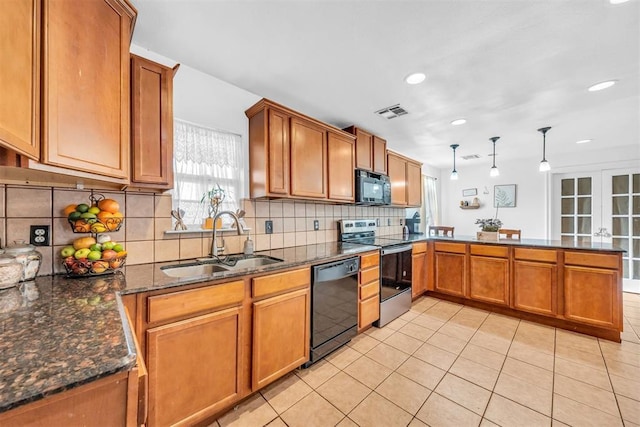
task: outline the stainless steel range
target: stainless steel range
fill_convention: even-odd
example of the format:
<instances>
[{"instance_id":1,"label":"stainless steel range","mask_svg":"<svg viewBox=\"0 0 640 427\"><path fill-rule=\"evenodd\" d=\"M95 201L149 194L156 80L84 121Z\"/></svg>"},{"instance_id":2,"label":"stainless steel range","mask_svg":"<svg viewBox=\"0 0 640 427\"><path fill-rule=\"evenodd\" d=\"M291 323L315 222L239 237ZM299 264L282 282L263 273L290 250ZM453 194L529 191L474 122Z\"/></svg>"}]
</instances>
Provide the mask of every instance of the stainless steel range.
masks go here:
<instances>
[{"instance_id":1,"label":"stainless steel range","mask_svg":"<svg viewBox=\"0 0 640 427\"><path fill-rule=\"evenodd\" d=\"M381 248L380 277L380 319L373 324L378 327L382 327L410 309L411 305L411 282L412 278L411 265L411 255L412 245L400 239L376 236L376 221L371 219L360 219L356 220L339 220L339 240L344 242L377 246Z\"/></svg>"}]
</instances>

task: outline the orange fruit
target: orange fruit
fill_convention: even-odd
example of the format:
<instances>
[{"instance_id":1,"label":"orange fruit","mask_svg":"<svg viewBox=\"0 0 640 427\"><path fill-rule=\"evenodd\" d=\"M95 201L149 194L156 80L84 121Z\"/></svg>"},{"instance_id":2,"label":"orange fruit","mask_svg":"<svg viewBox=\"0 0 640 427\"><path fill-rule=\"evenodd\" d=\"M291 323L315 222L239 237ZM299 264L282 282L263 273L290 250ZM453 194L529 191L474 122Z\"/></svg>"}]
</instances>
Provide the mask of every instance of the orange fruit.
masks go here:
<instances>
[{"instance_id":1,"label":"orange fruit","mask_svg":"<svg viewBox=\"0 0 640 427\"><path fill-rule=\"evenodd\" d=\"M79 219L81 220L76 220L74 223L74 231L77 232L90 232L91 224L90 224L86 221L83 219Z\"/></svg>"},{"instance_id":2,"label":"orange fruit","mask_svg":"<svg viewBox=\"0 0 640 427\"><path fill-rule=\"evenodd\" d=\"M63 215L66 217L68 217L71 213L76 211L76 205L74 204L70 204L63 209Z\"/></svg>"},{"instance_id":3,"label":"orange fruit","mask_svg":"<svg viewBox=\"0 0 640 427\"><path fill-rule=\"evenodd\" d=\"M120 207L118 202L112 199L103 199L98 202L98 208L103 211L108 211L106 212L114 213L118 212Z\"/></svg>"},{"instance_id":4,"label":"orange fruit","mask_svg":"<svg viewBox=\"0 0 640 427\"><path fill-rule=\"evenodd\" d=\"M115 211L117 212L113 212L113 216L118 218L122 218L125 216L119 211Z\"/></svg>"},{"instance_id":5,"label":"orange fruit","mask_svg":"<svg viewBox=\"0 0 640 427\"><path fill-rule=\"evenodd\" d=\"M113 213L106 211L101 211L97 214L97 218L98 218L101 220L106 220L107 218L111 218L115 215Z\"/></svg>"}]
</instances>

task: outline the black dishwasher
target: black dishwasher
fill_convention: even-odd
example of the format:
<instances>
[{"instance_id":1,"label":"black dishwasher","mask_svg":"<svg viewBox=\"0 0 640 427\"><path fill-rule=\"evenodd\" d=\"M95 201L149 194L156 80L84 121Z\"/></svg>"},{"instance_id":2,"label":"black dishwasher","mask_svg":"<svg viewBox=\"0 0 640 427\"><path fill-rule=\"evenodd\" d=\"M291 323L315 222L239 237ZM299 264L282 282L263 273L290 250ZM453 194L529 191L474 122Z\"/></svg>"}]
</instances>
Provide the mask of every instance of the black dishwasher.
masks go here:
<instances>
[{"instance_id":1,"label":"black dishwasher","mask_svg":"<svg viewBox=\"0 0 640 427\"><path fill-rule=\"evenodd\" d=\"M302 368L307 368L328 354L350 341L357 333L358 297L358 286L359 256L312 267L311 308L311 332L310 359Z\"/></svg>"}]
</instances>

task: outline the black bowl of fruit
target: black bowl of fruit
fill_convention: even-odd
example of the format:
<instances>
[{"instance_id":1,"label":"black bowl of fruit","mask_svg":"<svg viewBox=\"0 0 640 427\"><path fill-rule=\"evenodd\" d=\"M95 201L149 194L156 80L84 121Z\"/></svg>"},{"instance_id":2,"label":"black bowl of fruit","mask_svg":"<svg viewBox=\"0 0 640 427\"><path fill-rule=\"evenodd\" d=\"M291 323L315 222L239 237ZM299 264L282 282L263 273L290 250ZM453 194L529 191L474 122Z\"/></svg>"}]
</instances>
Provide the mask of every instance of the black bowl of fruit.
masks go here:
<instances>
[{"instance_id":1,"label":"black bowl of fruit","mask_svg":"<svg viewBox=\"0 0 640 427\"><path fill-rule=\"evenodd\" d=\"M74 240L73 245L65 246L61 251L61 256L63 260L63 264L67 273L67 277L78 277L110 274L124 266L126 259L126 252L121 244L109 241L99 243L92 237L84 237Z\"/></svg>"}]
</instances>

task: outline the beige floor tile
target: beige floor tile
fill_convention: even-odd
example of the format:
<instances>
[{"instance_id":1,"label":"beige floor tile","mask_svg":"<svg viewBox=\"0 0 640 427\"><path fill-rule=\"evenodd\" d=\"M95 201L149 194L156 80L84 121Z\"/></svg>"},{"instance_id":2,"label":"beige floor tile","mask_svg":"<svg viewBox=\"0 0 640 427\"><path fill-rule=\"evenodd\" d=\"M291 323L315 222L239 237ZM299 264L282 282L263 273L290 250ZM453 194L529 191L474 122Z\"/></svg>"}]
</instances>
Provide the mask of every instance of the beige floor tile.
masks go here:
<instances>
[{"instance_id":1,"label":"beige floor tile","mask_svg":"<svg viewBox=\"0 0 640 427\"><path fill-rule=\"evenodd\" d=\"M396 331L408 323L408 321L398 318L396 318L385 326L385 328L388 328Z\"/></svg>"},{"instance_id":2,"label":"beige floor tile","mask_svg":"<svg viewBox=\"0 0 640 427\"><path fill-rule=\"evenodd\" d=\"M440 301L440 302L427 310L425 314L432 316L444 322L448 321L452 317L463 307L457 304L449 303L444 301Z\"/></svg>"},{"instance_id":3,"label":"beige floor tile","mask_svg":"<svg viewBox=\"0 0 640 427\"><path fill-rule=\"evenodd\" d=\"M409 413L413 415L417 412L428 397L431 392L428 388L424 387L417 383L412 381L406 377L394 372L381 383L375 390L379 394Z\"/></svg>"},{"instance_id":4,"label":"beige floor tile","mask_svg":"<svg viewBox=\"0 0 640 427\"><path fill-rule=\"evenodd\" d=\"M609 374L613 374L622 377L638 382L640 382L640 367L625 363L613 360L608 360L606 364Z\"/></svg>"},{"instance_id":5,"label":"beige floor tile","mask_svg":"<svg viewBox=\"0 0 640 427\"><path fill-rule=\"evenodd\" d=\"M484 417L497 424L503 426L525 426L529 427L540 426L551 426L551 419L539 413L499 395L493 394L486 410Z\"/></svg>"},{"instance_id":6,"label":"beige floor tile","mask_svg":"<svg viewBox=\"0 0 640 427\"><path fill-rule=\"evenodd\" d=\"M513 344L523 345L533 350L553 355L555 351L555 336L541 337L537 335L531 334L516 333L513 340Z\"/></svg>"},{"instance_id":7,"label":"beige floor tile","mask_svg":"<svg viewBox=\"0 0 640 427\"><path fill-rule=\"evenodd\" d=\"M409 423L408 427L429 427L429 426L418 419L414 417L410 423Z\"/></svg>"},{"instance_id":8,"label":"beige floor tile","mask_svg":"<svg viewBox=\"0 0 640 427\"><path fill-rule=\"evenodd\" d=\"M610 377L613 387L615 394L622 395L635 400L640 401L640 383L615 375L611 374Z\"/></svg>"},{"instance_id":9,"label":"beige floor tile","mask_svg":"<svg viewBox=\"0 0 640 427\"><path fill-rule=\"evenodd\" d=\"M598 410L592 407L575 401L558 394L554 394L553 403L553 418L569 425L592 426L604 426L611 427L623 425L620 418Z\"/></svg>"},{"instance_id":10,"label":"beige floor tile","mask_svg":"<svg viewBox=\"0 0 640 427\"><path fill-rule=\"evenodd\" d=\"M358 425L353 421L347 417L345 417L335 426L338 427L358 427Z\"/></svg>"},{"instance_id":11,"label":"beige floor tile","mask_svg":"<svg viewBox=\"0 0 640 427\"><path fill-rule=\"evenodd\" d=\"M467 341L459 339L454 337L440 332L444 327L430 337L427 341L430 344L454 354L458 355L463 349L467 344Z\"/></svg>"},{"instance_id":12,"label":"beige floor tile","mask_svg":"<svg viewBox=\"0 0 640 427\"><path fill-rule=\"evenodd\" d=\"M501 354L472 344L468 344L460 354L460 356L473 361L489 368L497 370L501 370L506 356Z\"/></svg>"},{"instance_id":13,"label":"beige floor tile","mask_svg":"<svg viewBox=\"0 0 640 427\"><path fill-rule=\"evenodd\" d=\"M501 427L496 424L492 422L485 418L483 418L480 424L480 427Z\"/></svg>"},{"instance_id":14,"label":"beige floor tile","mask_svg":"<svg viewBox=\"0 0 640 427\"><path fill-rule=\"evenodd\" d=\"M556 346L558 347L569 346L581 351L591 353L597 355L601 355L598 339L593 337L564 330L558 329L556 335Z\"/></svg>"},{"instance_id":15,"label":"beige floor tile","mask_svg":"<svg viewBox=\"0 0 640 427\"><path fill-rule=\"evenodd\" d=\"M375 361L393 370L397 369L409 356L409 355L385 343L381 343L369 351L366 356Z\"/></svg>"},{"instance_id":16,"label":"beige floor tile","mask_svg":"<svg viewBox=\"0 0 640 427\"><path fill-rule=\"evenodd\" d=\"M560 374L567 377L595 386L608 391L613 391L610 382L607 372L595 369L588 366L570 362L561 358L557 358L554 367L556 374Z\"/></svg>"},{"instance_id":17,"label":"beige floor tile","mask_svg":"<svg viewBox=\"0 0 640 427\"><path fill-rule=\"evenodd\" d=\"M457 339L465 343L469 341L474 334L478 328L472 328L454 323L453 321L449 321L438 330L438 332Z\"/></svg>"},{"instance_id":18,"label":"beige floor tile","mask_svg":"<svg viewBox=\"0 0 640 427\"><path fill-rule=\"evenodd\" d=\"M344 418L344 415L316 392L312 392L281 415L281 417L289 427L324 427L330 425L335 425Z\"/></svg>"},{"instance_id":19,"label":"beige floor tile","mask_svg":"<svg viewBox=\"0 0 640 427\"><path fill-rule=\"evenodd\" d=\"M499 373L499 371L487 367L463 357L459 357L452 366L449 371L457 376L482 387L488 390L492 390L497 380Z\"/></svg>"},{"instance_id":20,"label":"beige floor tile","mask_svg":"<svg viewBox=\"0 0 640 427\"><path fill-rule=\"evenodd\" d=\"M278 417L267 425L267 427L287 427L286 423L283 422L281 418Z\"/></svg>"},{"instance_id":21,"label":"beige floor tile","mask_svg":"<svg viewBox=\"0 0 640 427\"><path fill-rule=\"evenodd\" d=\"M450 400L436 393L432 393L426 402L418 412L415 417L433 427L449 427L453 426L460 427L477 427L481 420L480 416Z\"/></svg>"},{"instance_id":22,"label":"beige floor tile","mask_svg":"<svg viewBox=\"0 0 640 427\"><path fill-rule=\"evenodd\" d=\"M445 370L448 370L456 359L456 355L446 351L425 342L419 349L414 352L413 356L419 359Z\"/></svg>"},{"instance_id":23,"label":"beige floor tile","mask_svg":"<svg viewBox=\"0 0 640 427\"><path fill-rule=\"evenodd\" d=\"M393 370L384 366L365 356L364 356L345 368L344 372L345 372L371 389L375 389Z\"/></svg>"},{"instance_id":24,"label":"beige floor tile","mask_svg":"<svg viewBox=\"0 0 640 427\"><path fill-rule=\"evenodd\" d=\"M362 354L364 354L379 344L379 341L365 334L359 334L351 340L348 344L349 347L357 351Z\"/></svg>"},{"instance_id":25,"label":"beige floor tile","mask_svg":"<svg viewBox=\"0 0 640 427\"><path fill-rule=\"evenodd\" d=\"M553 390L553 372L537 367L515 359L507 357L502 372L517 378L536 386L548 390Z\"/></svg>"},{"instance_id":26,"label":"beige floor tile","mask_svg":"<svg viewBox=\"0 0 640 427\"><path fill-rule=\"evenodd\" d=\"M335 351L329 355L325 359L331 363L339 369L343 369L350 364L362 356L362 354L351 348L347 346L343 346L343 347Z\"/></svg>"},{"instance_id":27,"label":"beige floor tile","mask_svg":"<svg viewBox=\"0 0 640 427\"><path fill-rule=\"evenodd\" d=\"M413 417L413 416L380 395L374 392L372 393L349 414L349 418L356 422L361 427L375 427L379 426L392 427L396 426L401 427L407 426Z\"/></svg>"},{"instance_id":28,"label":"beige floor tile","mask_svg":"<svg viewBox=\"0 0 640 427\"><path fill-rule=\"evenodd\" d=\"M338 373L340 371L335 366L325 360L321 360L310 367L306 369L300 369L296 371L296 375L299 377L312 388L316 388Z\"/></svg>"},{"instance_id":29,"label":"beige floor tile","mask_svg":"<svg viewBox=\"0 0 640 427\"><path fill-rule=\"evenodd\" d=\"M572 427L568 425L557 420L553 419L552 420L552 427Z\"/></svg>"},{"instance_id":30,"label":"beige floor tile","mask_svg":"<svg viewBox=\"0 0 640 427\"><path fill-rule=\"evenodd\" d=\"M511 344L511 340L483 331L479 330L473 337L469 342L475 345L497 352L503 354L507 354L508 351Z\"/></svg>"},{"instance_id":31,"label":"beige floor tile","mask_svg":"<svg viewBox=\"0 0 640 427\"><path fill-rule=\"evenodd\" d=\"M346 415L359 404L372 390L361 383L343 372L339 373L326 382L321 386L316 389L317 392Z\"/></svg>"},{"instance_id":32,"label":"beige floor tile","mask_svg":"<svg viewBox=\"0 0 640 427\"><path fill-rule=\"evenodd\" d=\"M640 402L628 398L623 396L617 396L617 400L623 420L626 422L640 423Z\"/></svg>"},{"instance_id":33,"label":"beige floor tile","mask_svg":"<svg viewBox=\"0 0 640 427\"><path fill-rule=\"evenodd\" d=\"M385 340L384 339L384 343L389 345L409 355L415 352L423 343L423 341L417 339L404 334L400 332L396 332Z\"/></svg>"},{"instance_id":34,"label":"beige floor tile","mask_svg":"<svg viewBox=\"0 0 640 427\"><path fill-rule=\"evenodd\" d=\"M548 416L551 416L552 402L553 395L551 390L546 390L507 374L501 373L499 378L493 391L502 396L527 407Z\"/></svg>"},{"instance_id":35,"label":"beige floor tile","mask_svg":"<svg viewBox=\"0 0 640 427\"><path fill-rule=\"evenodd\" d=\"M449 373L447 373L437 387L435 392L453 401L478 414L483 414L492 393L470 382Z\"/></svg>"},{"instance_id":36,"label":"beige floor tile","mask_svg":"<svg viewBox=\"0 0 640 427\"><path fill-rule=\"evenodd\" d=\"M608 341L600 340L600 345L605 361L614 360L635 366L640 367L640 344L637 344L629 342L615 343Z\"/></svg>"},{"instance_id":37,"label":"beige floor tile","mask_svg":"<svg viewBox=\"0 0 640 427\"><path fill-rule=\"evenodd\" d=\"M556 348L555 356L570 361L574 363L578 363L589 366L595 369L606 370L603 357L599 355L578 350L570 346L564 346Z\"/></svg>"},{"instance_id":38,"label":"beige floor tile","mask_svg":"<svg viewBox=\"0 0 640 427\"><path fill-rule=\"evenodd\" d=\"M386 327L381 328L373 327L364 332L371 337L380 341L382 341L387 338L394 333L395 333L395 331L389 328L384 328Z\"/></svg>"},{"instance_id":39,"label":"beige floor tile","mask_svg":"<svg viewBox=\"0 0 640 427\"><path fill-rule=\"evenodd\" d=\"M280 414L311 392L312 388L294 374L291 374L266 387L265 389L260 392L270 405Z\"/></svg>"},{"instance_id":40,"label":"beige floor tile","mask_svg":"<svg viewBox=\"0 0 640 427\"><path fill-rule=\"evenodd\" d=\"M435 366L414 357L411 357L401 365L396 371L398 373L414 381L431 390L435 389L437 385L447 372Z\"/></svg>"},{"instance_id":41,"label":"beige floor tile","mask_svg":"<svg viewBox=\"0 0 640 427\"><path fill-rule=\"evenodd\" d=\"M430 315L425 312L411 321L410 323L426 328L436 331L444 325L445 321L438 318Z\"/></svg>"},{"instance_id":42,"label":"beige floor tile","mask_svg":"<svg viewBox=\"0 0 640 427\"><path fill-rule=\"evenodd\" d=\"M412 309L410 310L399 317L399 319L409 322L420 315L421 313L422 312L418 311Z\"/></svg>"},{"instance_id":43,"label":"beige floor tile","mask_svg":"<svg viewBox=\"0 0 640 427\"><path fill-rule=\"evenodd\" d=\"M398 332L399 332L424 342L431 336L436 332L432 330L412 323L408 323L408 324L401 328Z\"/></svg>"},{"instance_id":44,"label":"beige floor tile","mask_svg":"<svg viewBox=\"0 0 640 427\"><path fill-rule=\"evenodd\" d=\"M217 420L221 427L263 426L276 418L277 414L262 396L258 393L241 403L237 408L230 411L225 414Z\"/></svg>"},{"instance_id":45,"label":"beige floor tile","mask_svg":"<svg viewBox=\"0 0 640 427\"><path fill-rule=\"evenodd\" d=\"M553 351L549 352L540 351L533 347L519 342L513 341L507 355L510 357L516 359L547 370L552 371L554 367L554 355Z\"/></svg>"}]
</instances>

